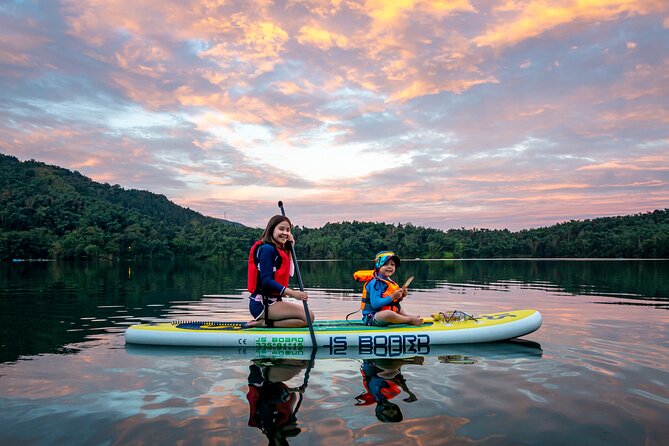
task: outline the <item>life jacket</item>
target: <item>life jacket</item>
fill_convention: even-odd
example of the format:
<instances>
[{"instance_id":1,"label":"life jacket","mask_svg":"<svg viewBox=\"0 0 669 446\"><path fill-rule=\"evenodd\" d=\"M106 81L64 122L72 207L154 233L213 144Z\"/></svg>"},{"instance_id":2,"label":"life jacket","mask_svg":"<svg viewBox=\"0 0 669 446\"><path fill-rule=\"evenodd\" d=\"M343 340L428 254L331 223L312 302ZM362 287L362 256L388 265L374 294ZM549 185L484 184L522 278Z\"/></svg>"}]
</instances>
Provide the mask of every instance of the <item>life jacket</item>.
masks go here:
<instances>
[{"instance_id":1,"label":"life jacket","mask_svg":"<svg viewBox=\"0 0 669 446\"><path fill-rule=\"evenodd\" d=\"M355 280L364 283L362 292L361 305L361 310L368 310L374 312L385 310L391 310L395 312L400 312L400 306L399 302L392 302L390 305L384 306L379 310L374 310L371 305L371 301L367 295L367 284L373 279L383 282L388 286L382 296L383 297L387 297L394 292L400 289L400 286L389 278L385 278L375 273L375 270L358 270L353 275Z\"/></svg>"},{"instance_id":2,"label":"life jacket","mask_svg":"<svg viewBox=\"0 0 669 446\"><path fill-rule=\"evenodd\" d=\"M254 243L250 250L247 265L247 290L253 294L263 294L262 284L260 280L260 272L258 266L259 261L257 256L257 252L259 248L263 243L260 239ZM275 248L278 254L274 259L274 272L273 277L278 283L284 286L288 286L290 275L290 258L287 252L282 249Z\"/></svg>"}]
</instances>

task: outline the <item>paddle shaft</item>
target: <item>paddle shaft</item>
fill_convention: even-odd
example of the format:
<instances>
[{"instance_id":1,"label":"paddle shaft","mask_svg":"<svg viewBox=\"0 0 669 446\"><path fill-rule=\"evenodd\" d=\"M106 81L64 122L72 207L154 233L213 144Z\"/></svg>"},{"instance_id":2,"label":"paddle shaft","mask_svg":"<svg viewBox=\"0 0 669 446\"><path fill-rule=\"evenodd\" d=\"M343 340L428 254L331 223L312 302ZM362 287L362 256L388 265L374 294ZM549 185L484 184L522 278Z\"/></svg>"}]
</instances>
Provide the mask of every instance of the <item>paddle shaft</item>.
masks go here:
<instances>
[{"instance_id":1,"label":"paddle shaft","mask_svg":"<svg viewBox=\"0 0 669 446\"><path fill-rule=\"evenodd\" d=\"M312 342L312 347L314 350L318 348L316 341L313 325L310 315L307 302L304 299L302 302L304 307L306 319L308 326ZM304 288L295 251L294 244L289 242L287 242L290 246L296 276L300 290L300 291L304 291ZM281 210L282 216L286 216L282 201L278 201L278 205Z\"/></svg>"}]
</instances>

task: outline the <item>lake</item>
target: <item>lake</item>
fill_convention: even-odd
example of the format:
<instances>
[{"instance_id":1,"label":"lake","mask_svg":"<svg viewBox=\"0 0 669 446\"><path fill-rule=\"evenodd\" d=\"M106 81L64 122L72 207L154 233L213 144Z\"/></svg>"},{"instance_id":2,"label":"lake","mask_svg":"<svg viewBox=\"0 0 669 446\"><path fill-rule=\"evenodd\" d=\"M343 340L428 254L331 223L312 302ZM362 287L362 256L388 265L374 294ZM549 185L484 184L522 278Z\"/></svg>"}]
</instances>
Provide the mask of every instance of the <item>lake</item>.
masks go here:
<instances>
[{"instance_id":1,"label":"lake","mask_svg":"<svg viewBox=\"0 0 669 446\"><path fill-rule=\"evenodd\" d=\"M249 320L244 263L175 262L3 263L0 272L0 444L37 445L123 445L158 444L203 445L268 444L319 445L371 444L400 445L665 445L669 439L669 260L510 260L404 261L394 277L398 282L415 275L404 308L425 317L437 311L460 310L475 314L526 308L540 310L544 326L521 341L475 345L443 346L422 357L358 359L353 356L335 359L267 358L247 351L124 346L124 328L138 322L164 320ZM357 261L300 262L310 304L318 319L340 319L359 308L360 286L351 279L354 270L369 268L371 262Z\"/></svg>"}]
</instances>

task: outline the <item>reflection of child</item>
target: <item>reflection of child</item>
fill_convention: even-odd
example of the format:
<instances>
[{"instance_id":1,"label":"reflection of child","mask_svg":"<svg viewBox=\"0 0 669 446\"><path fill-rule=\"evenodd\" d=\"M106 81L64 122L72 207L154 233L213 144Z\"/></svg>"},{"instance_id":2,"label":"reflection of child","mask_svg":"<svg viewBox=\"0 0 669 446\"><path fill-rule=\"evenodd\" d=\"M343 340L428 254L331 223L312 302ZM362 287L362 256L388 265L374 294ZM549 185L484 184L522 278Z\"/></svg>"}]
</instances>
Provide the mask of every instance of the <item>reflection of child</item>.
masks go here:
<instances>
[{"instance_id":1,"label":"reflection of child","mask_svg":"<svg viewBox=\"0 0 669 446\"><path fill-rule=\"evenodd\" d=\"M415 364L423 364L422 356L409 359L384 359L364 360L361 370L365 392L356 397L356 406L372 405L375 401L377 405L375 411L378 420L384 422L397 422L402 421L403 415L398 405L389 401L404 391L410 396L402 401L412 402L417 400L416 396L409 390L405 380L400 371L401 366L408 363Z\"/></svg>"},{"instance_id":2,"label":"reflection of child","mask_svg":"<svg viewBox=\"0 0 669 446\"><path fill-rule=\"evenodd\" d=\"M362 297L363 320L366 325L386 326L390 324L402 324L421 325L423 321L420 316L412 316L405 313L400 306L400 302L407 294L407 290L389 278L400 264L400 258L391 251L382 251L376 255L374 277L364 285Z\"/></svg>"},{"instance_id":3,"label":"reflection of child","mask_svg":"<svg viewBox=\"0 0 669 446\"><path fill-rule=\"evenodd\" d=\"M267 436L270 445L288 445L286 437L294 437L302 431L297 425L296 417L305 387L304 385L298 388L290 388L283 382L294 378L302 369L306 368L308 361L294 360L287 360L279 363L273 363L269 365L259 365L254 363L249 366L250 371L248 379L249 389L247 396L250 408L249 426L258 427Z\"/></svg>"}]
</instances>

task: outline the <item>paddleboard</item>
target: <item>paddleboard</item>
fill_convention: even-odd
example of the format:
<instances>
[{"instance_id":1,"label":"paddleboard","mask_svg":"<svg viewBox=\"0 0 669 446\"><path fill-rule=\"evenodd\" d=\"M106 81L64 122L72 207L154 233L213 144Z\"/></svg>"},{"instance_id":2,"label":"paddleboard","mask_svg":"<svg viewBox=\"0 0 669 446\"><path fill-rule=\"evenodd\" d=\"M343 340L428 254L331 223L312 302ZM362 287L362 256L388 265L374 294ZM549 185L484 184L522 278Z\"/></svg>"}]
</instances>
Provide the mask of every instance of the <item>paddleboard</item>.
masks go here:
<instances>
[{"instance_id":1,"label":"paddleboard","mask_svg":"<svg viewBox=\"0 0 669 446\"><path fill-rule=\"evenodd\" d=\"M456 319L427 319L421 326L403 325L393 325L385 327L366 326L358 321L331 320L317 321L313 325L317 346L341 352L355 345L362 352L389 349L416 354L432 345L482 343L506 340L524 336L535 331L541 326L542 316L537 310L515 310L505 312L482 314L474 318ZM131 344L207 347L293 348L313 347L308 328L244 328L244 322L218 322L175 321L148 323L130 326L125 333L125 342Z\"/></svg>"}]
</instances>

